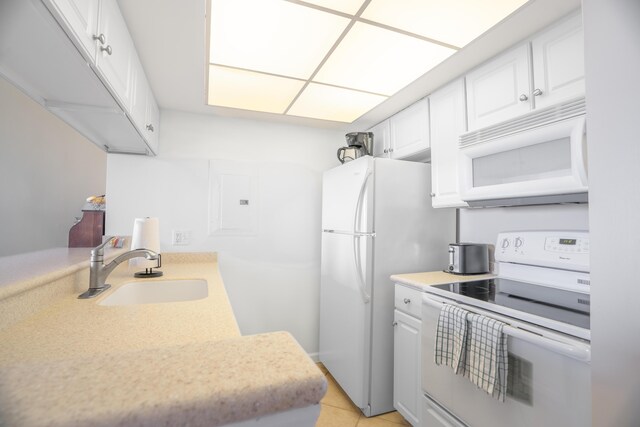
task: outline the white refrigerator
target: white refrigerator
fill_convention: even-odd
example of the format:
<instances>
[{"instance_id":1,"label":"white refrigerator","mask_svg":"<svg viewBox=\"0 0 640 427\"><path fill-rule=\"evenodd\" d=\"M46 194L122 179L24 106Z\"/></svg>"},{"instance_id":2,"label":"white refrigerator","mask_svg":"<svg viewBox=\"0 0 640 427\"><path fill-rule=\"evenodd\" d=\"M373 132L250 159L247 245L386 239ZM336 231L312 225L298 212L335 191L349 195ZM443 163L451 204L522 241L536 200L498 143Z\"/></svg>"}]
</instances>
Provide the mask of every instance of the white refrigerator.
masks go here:
<instances>
[{"instance_id":1,"label":"white refrigerator","mask_svg":"<svg viewBox=\"0 0 640 427\"><path fill-rule=\"evenodd\" d=\"M430 164L403 161L365 156L326 171L323 177L319 358L354 403L367 417L393 411L393 334L394 286L389 276L393 274L440 270L446 267L448 260L448 244L456 241L456 214L454 209L432 209L430 195Z\"/></svg>"}]
</instances>

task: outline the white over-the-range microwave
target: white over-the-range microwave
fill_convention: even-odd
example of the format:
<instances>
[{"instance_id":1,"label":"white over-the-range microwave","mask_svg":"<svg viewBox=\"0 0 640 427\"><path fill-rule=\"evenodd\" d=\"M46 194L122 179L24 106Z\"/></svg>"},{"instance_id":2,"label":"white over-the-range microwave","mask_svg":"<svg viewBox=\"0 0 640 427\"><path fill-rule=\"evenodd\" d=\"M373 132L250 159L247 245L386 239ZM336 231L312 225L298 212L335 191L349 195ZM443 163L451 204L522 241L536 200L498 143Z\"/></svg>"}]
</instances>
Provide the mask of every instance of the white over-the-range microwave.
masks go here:
<instances>
[{"instance_id":1,"label":"white over-the-range microwave","mask_svg":"<svg viewBox=\"0 0 640 427\"><path fill-rule=\"evenodd\" d=\"M587 202L588 195L585 108L584 97L532 113L514 120L460 135L459 166L459 181L461 198L471 206L502 206L555 203Z\"/></svg>"}]
</instances>

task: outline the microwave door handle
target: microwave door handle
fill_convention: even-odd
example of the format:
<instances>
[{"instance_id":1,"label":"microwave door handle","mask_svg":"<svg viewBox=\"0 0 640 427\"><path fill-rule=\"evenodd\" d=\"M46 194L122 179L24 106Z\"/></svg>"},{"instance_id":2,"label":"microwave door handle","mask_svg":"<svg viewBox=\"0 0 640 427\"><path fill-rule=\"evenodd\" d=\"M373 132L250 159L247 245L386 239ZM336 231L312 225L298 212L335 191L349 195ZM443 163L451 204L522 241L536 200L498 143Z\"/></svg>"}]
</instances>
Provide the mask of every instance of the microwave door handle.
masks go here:
<instances>
[{"instance_id":1,"label":"microwave door handle","mask_svg":"<svg viewBox=\"0 0 640 427\"><path fill-rule=\"evenodd\" d=\"M590 362L591 358L591 351L590 347L565 343L558 341L514 327L506 325L502 331L506 334L538 346L553 352L559 354L584 362ZM426 296L423 296L423 304L429 305L435 308L441 309L445 305ZM457 304L450 304L461 307L468 311L475 312L468 306L461 306Z\"/></svg>"},{"instance_id":2,"label":"microwave door handle","mask_svg":"<svg viewBox=\"0 0 640 427\"><path fill-rule=\"evenodd\" d=\"M585 158L586 148L584 139L586 134L585 132L586 122L584 116L579 118L575 125L572 128L570 137L572 162L575 165L578 178L581 184L586 187L588 183Z\"/></svg>"}]
</instances>

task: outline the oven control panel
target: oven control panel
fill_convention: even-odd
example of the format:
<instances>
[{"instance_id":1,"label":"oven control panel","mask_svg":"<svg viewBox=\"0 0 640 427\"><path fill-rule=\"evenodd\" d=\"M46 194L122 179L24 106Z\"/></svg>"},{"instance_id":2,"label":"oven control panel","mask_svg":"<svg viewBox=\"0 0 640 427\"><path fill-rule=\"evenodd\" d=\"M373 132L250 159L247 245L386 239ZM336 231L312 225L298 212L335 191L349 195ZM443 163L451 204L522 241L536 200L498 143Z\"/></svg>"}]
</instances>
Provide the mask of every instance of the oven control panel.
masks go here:
<instances>
[{"instance_id":1,"label":"oven control panel","mask_svg":"<svg viewBox=\"0 0 640 427\"><path fill-rule=\"evenodd\" d=\"M589 271L589 235L587 231L564 231L555 230L551 231L524 231L500 233L496 242L495 257L496 261L557 268L580 271Z\"/></svg>"}]
</instances>

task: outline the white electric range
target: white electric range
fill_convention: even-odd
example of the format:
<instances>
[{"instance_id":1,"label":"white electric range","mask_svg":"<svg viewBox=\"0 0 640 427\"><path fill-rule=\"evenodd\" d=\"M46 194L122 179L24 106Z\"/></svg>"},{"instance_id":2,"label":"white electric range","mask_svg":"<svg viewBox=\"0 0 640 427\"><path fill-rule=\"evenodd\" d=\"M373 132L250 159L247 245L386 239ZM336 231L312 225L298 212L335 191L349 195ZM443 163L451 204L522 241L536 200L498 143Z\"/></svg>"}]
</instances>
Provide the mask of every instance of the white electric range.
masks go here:
<instances>
[{"instance_id":1,"label":"white electric range","mask_svg":"<svg viewBox=\"0 0 640 427\"><path fill-rule=\"evenodd\" d=\"M590 424L590 322L589 235L583 231L524 231L500 233L496 244L497 278L431 286L426 289L423 297L422 350L423 426L453 426L490 427L557 425L576 427ZM450 368L436 365L433 358L437 320L443 304L452 304L506 323L504 330L508 337L509 369L506 401L501 402L478 389L465 377L454 374Z\"/></svg>"}]
</instances>

